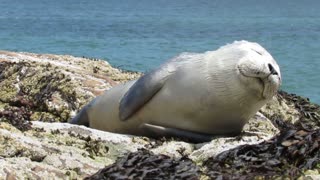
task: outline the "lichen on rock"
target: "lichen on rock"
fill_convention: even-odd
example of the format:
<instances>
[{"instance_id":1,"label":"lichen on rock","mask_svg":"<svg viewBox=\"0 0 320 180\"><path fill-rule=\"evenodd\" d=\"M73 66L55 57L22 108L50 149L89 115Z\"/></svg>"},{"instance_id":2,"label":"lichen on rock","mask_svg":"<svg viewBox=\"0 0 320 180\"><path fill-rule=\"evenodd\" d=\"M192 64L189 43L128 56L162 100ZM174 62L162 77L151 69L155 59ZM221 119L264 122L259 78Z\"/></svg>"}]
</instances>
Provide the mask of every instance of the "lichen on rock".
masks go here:
<instances>
[{"instance_id":1,"label":"lichen on rock","mask_svg":"<svg viewBox=\"0 0 320 180\"><path fill-rule=\"evenodd\" d=\"M22 132L5 122L0 122L0 159L3 163L0 163L0 177L5 177L14 172L16 178L22 179L28 177L32 179L41 174L47 175L43 177L65 179L71 175L76 178L83 178L92 174L101 168L112 163L118 158L129 152L145 147L144 144L137 144L133 143L132 138L124 135L119 135L95 130L83 127L79 127L64 123L55 123L33 122L32 129Z\"/></svg>"},{"instance_id":2,"label":"lichen on rock","mask_svg":"<svg viewBox=\"0 0 320 180\"><path fill-rule=\"evenodd\" d=\"M106 61L98 60L93 61L85 58L79 58L70 56L46 55L40 55L29 53L17 53L4 51L0 51L0 112L23 108L31 114L23 119L28 121L39 120L49 122L65 122L75 115L77 111L96 96L109 89L115 84L138 77L140 73L125 72L111 67ZM0 113L0 118L9 120L8 118Z\"/></svg>"}]
</instances>

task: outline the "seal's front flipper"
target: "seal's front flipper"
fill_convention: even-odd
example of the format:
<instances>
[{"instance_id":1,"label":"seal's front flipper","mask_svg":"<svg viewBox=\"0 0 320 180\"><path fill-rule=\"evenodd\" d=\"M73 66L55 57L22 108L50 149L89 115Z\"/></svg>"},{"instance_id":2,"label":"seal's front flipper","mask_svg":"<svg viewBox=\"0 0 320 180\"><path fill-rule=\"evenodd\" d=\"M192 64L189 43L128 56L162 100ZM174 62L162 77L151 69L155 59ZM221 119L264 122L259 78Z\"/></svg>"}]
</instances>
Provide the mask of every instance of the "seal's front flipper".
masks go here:
<instances>
[{"instance_id":1,"label":"seal's front flipper","mask_svg":"<svg viewBox=\"0 0 320 180\"><path fill-rule=\"evenodd\" d=\"M152 71L151 72L146 74L137 80L130 88L121 100L120 102L119 111L119 116L122 121L126 120L130 117L147 103L163 86L165 82L174 71L174 68L170 67L169 66L165 64L159 69Z\"/></svg>"},{"instance_id":2,"label":"seal's front flipper","mask_svg":"<svg viewBox=\"0 0 320 180\"><path fill-rule=\"evenodd\" d=\"M173 128L171 128L160 126L149 124L143 124L139 127L143 130L148 134L153 135L156 137L162 136L167 137L175 137L184 138L189 140L195 143L199 143L211 141L213 137L212 135L199 133L194 132L190 131Z\"/></svg>"}]
</instances>

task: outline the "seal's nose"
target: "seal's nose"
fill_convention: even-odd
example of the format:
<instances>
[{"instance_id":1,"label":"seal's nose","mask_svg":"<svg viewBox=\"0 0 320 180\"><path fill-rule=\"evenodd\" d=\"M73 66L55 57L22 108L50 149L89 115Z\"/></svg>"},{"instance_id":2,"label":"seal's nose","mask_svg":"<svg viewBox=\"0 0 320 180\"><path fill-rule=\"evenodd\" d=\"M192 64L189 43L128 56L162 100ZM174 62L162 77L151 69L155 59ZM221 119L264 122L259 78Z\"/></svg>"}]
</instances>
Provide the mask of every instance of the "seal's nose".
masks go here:
<instances>
[{"instance_id":1,"label":"seal's nose","mask_svg":"<svg viewBox=\"0 0 320 180\"><path fill-rule=\"evenodd\" d=\"M274 75L278 75L277 71L275 70L273 66L269 63L268 66L270 73L270 74Z\"/></svg>"}]
</instances>

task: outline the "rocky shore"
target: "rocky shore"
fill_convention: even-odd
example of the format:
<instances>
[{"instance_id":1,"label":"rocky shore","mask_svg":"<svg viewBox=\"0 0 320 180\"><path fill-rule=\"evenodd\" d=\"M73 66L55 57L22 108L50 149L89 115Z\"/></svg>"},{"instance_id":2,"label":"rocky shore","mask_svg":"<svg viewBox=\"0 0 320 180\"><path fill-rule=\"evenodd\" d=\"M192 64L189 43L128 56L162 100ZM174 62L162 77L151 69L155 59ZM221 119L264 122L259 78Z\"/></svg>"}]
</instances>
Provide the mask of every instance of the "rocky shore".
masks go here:
<instances>
[{"instance_id":1,"label":"rocky shore","mask_svg":"<svg viewBox=\"0 0 320 180\"><path fill-rule=\"evenodd\" d=\"M320 144L320 106L310 103L308 99L281 91L248 122L242 134L236 137L217 137L208 143L194 144L177 139L152 139L104 132L80 126L71 125L66 122L77 113L79 109L96 96L115 85L139 77L141 73L127 72L111 67L106 61L62 55L22 53L0 51L0 179L41 179L45 178L64 179L115 179L135 179L139 177L153 179L207 179L216 178L227 179L278 178L282 177L297 178L307 176L314 178L320 178Z\"/></svg>"}]
</instances>

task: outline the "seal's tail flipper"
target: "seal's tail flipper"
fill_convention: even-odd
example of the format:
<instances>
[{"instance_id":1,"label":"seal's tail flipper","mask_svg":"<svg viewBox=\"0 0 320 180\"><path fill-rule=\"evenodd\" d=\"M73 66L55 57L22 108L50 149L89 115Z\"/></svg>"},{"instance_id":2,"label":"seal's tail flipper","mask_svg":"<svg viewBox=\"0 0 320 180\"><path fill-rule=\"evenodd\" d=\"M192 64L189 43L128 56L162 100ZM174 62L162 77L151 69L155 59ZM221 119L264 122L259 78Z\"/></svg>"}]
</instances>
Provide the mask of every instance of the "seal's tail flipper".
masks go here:
<instances>
[{"instance_id":1,"label":"seal's tail flipper","mask_svg":"<svg viewBox=\"0 0 320 180\"><path fill-rule=\"evenodd\" d=\"M87 107L84 107L69 123L73 124L82 125L89 127L89 119L87 113Z\"/></svg>"},{"instance_id":2,"label":"seal's tail flipper","mask_svg":"<svg viewBox=\"0 0 320 180\"><path fill-rule=\"evenodd\" d=\"M143 124L139 127L142 129L146 132L151 135L153 135L156 137L162 136L167 137L176 137L190 140L191 142L198 143L207 142L212 140L213 136L208 134L198 133L190 131L180 129L163 127L164 126L160 126L149 124Z\"/></svg>"}]
</instances>

